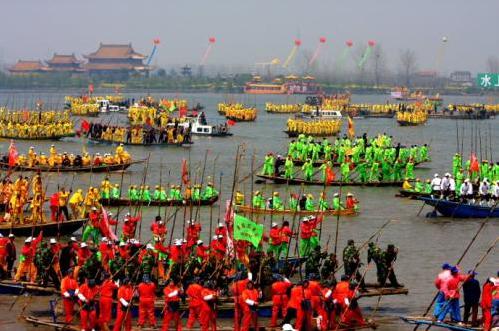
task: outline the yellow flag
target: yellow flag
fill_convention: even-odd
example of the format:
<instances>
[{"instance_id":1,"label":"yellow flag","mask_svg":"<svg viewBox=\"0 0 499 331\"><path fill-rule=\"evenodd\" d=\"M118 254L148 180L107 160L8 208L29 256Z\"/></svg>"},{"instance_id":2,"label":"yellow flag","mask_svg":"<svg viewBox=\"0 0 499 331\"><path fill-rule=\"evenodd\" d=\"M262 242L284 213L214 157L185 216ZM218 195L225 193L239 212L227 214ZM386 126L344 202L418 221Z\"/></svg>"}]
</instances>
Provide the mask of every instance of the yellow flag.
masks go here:
<instances>
[{"instance_id":1,"label":"yellow flag","mask_svg":"<svg viewBox=\"0 0 499 331\"><path fill-rule=\"evenodd\" d=\"M350 139L354 138L355 136L355 127L353 119L349 116L348 117L348 135Z\"/></svg>"}]
</instances>

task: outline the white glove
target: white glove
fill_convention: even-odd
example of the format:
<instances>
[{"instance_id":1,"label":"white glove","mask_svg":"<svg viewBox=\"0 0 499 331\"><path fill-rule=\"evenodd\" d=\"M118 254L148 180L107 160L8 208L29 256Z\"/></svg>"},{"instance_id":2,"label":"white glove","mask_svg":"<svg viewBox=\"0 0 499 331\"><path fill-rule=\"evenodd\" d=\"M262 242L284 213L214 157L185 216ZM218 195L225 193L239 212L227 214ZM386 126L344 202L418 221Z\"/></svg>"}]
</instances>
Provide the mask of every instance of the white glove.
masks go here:
<instances>
[{"instance_id":1,"label":"white glove","mask_svg":"<svg viewBox=\"0 0 499 331\"><path fill-rule=\"evenodd\" d=\"M121 304L125 307L128 307L129 303L125 300L122 298L119 299L119 300Z\"/></svg>"},{"instance_id":2,"label":"white glove","mask_svg":"<svg viewBox=\"0 0 499 331\"><path fill-rule=\"evenodd\" d=\"M256 303L252 300L250 299L246 299L248 300L245 300L245 303L251 306L252 306Z\"/></svg>"},{"instance_id":3,"label":"white glove","mask_svg":"<svg viewBox=\"0 0 499 331\"><path fill-rule=\"evenodd\" d=\"M333 302L335 304L339 303L338 302L337 299L334 299Z\"/></svg>"},{"instance_id":4,"label":"white glove","mask_svg":"<svg viewBox=\"0 0 499 331\"><path fill-rule=\"evenodd\" d=\"M86 302L87 300L83 294L79 293L78 292L78 297L82 302Z\"/></svg>"},{"instance_id":5,"label":"white glove","mask_svg":"<svg viewBox=\"0 0 499 331\"><path fill-rule=\"evenodd\" d=\"M70 296L70 295L67 291L63 293L63 295L65 298L69 298Z\"/></svg>"},{"instance_id":6,"label":"white glove","mask_svg":"<svg viewBox=\"0 0 499 331\"><path fill-rule=\"evenodd\" d=\"M350 305L350 302L348 298L345 298L344 301L347 306Z\"/></svg>"},{"instance_id":7,"label":"white glove","mask_svg":"<svg viewBox=\"0 0 499 331\"><path fill-rule=\"evenodd\" d=\"M204 295L203 300L207 301L212 300L214 296L211 294L206 296L205 297Z\"/></svg>"},{"instance_id":8,"label":"white glove","mask_svg":"<svg viewBox=\"0 0 499 331\"><path fill-rule=\"evenodd\" d=\"M252 273L250 272L248 272L248 279L251 281L253 277L252 278Z\"/></svg>"},{"instance_id":9,"label":"white glove","mask_svg":"<svg viewBox=\"0 0 499 331\"><path fill-rule=\"evenodd\" d=\"M331 296L332 292L333 291L329 290L328 291L325 295L326 298L329 298Z\"/></svg>"},{"instance_id":10,"label":"white glove","mask_svg":"<svg viewBox=\"0 0 499 331\"><path fill-rule=\"evenodd\" d=\"M172 292L167 296L170 298L172 298L178 295L178 291L176 290Z\"/></svg>"},{"instance_id":11,"label":"white glove","mask_svg":"<svg viewBox=\"0 0 499 331\"><path fill-rule=\"evenodd\" d=\"M289 279L287 278L282 279L285 281L283 282L291 283Z\"/></svg>"}]
</instances>

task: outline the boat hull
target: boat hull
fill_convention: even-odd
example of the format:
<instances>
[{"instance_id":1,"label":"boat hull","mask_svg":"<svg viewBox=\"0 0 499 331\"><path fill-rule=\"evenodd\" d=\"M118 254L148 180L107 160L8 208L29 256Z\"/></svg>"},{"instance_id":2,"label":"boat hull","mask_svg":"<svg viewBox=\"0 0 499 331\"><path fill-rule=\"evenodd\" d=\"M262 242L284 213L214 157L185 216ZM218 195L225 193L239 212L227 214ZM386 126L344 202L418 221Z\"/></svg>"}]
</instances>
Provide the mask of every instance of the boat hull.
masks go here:
<instances>
[{"instance_id":1,"label":"boat hull","mask_svg":"<svg viewBox=\"0 0 499 331\"><path fill-rule=\"evenodd\" d=\"M434 321L431 317L427 317L417 316L413 317L409 316L402 316L401 319L406 323L419 326L419 325L423 325L427 326L427 330L433 326L443 328L454 331L480 331L484 328L476 328L464 326L461 326L456 323L451 323Z\"/></svg>"},{"instance_id":2,"label":"boat hull","mask_svg":"<svg viewBox=\"0 0 499 331\"><path fill-rule=\"evenodd\" d=\"M114 207L121 206L165 206L194 206L192 207L201 206L207 206L212 205L218 200L218 196L209 200L191 201L182 200L158 201L151 201L150 203L143 201L132 201L128 199L101 199L100 203L105 206L110 206Z\"/></svg>"},{"instance_id":3,"label":"boat hull","mask_svg":"<svg viewBox=\"0 0 499 331\"><path fill-rule=\"evenodd\" d=\"M42 140L59 140L64 138L75 137L76 135L76 133L71 133L73 134L64 135L60 135L49 137L16 137L0 136L0 138L9 139L13 139L23 141Z\"/></svg>"},{"instance_id":4,"label":"boat hull","mask_svg":"<svg viewBox=\"0 0 499 331\"><path fill-rule=\"evenodd\" d=\"M21 225L17 224L12 226L9 224L4 224L0 225L0 233L5 236L11 233L17 236L37 236L42 229L44 236L55 236L59 234L64 235L69 235L75 232L83 226L88 219L79 219L77 220L73 220L61 222L60 223L54 222L49 222L42 224L38 224L34 225L30 224L23 224Z\"/></svg>"},{"instance_id":5,"label":"boat hull","mask_svg":"<svg viewBox=\"0 0 499 331\"><path fill-rule=\"evenodd\" d=\"M350 216L354 216L358 214L357 210L351 209L344 209L339 211L331 209L326 210L322 211L310 211L302 210L298 211L288 210L279 210L267 209L253 208L249 206L236 206L234 207L236 212L247 214L256 214L279 215L297 215L302 216L318 214L321 215L331 215Z\"/></svg>"},{"instance_id":6,"label":"boat hull","mask_svg":"<svg viewBox=\"0 0 499 331\"><path fill-rule=\"evenodd\" d=\"M4 163L0 162L0 169L8 170L10 169L15 172L26 172L30 171L37 172L92 172L96 173L105 172L122 171L127 169L133 164L143 163L146 160L142 160L138 161L135 161L123 164L107 165L92 166L72 167L59 166L55 167L35 166L36 167L22 166L17 166L13 168L9 167L8 163Z\"/></svg>"},{"instance_id":7,"label":"boat hull","mask_svg":"<svg viewBox=\"0 0 499 331\"><path fill-rule=\"evenodd\" d=\"M151 146L166 147L190 147L191 143L193 142L186 143L188 142L181 143L183 144L173 143L155 143L149 144L139 143L123 142L123 145L132 146L142 146L147 147ZM120 144L120 142L112 141L102 139L90 138L90 137L87 139L91 142L96 143L116 145Z\"/></svg>"},{"instance_id":8,"label":"boat hull","mask_svg":"<svg viewBox=\"0 0 499 331\"><path fill-rule=\"evenodd\" d=\"M400 187L403 183L402 181L384 182L341 182L335 181L326 184L321 181L309 181L302 179L286 179L282 177L278 177L263 175L256 175L260 178L268 181L272 181L276 184L301 185L314 186L312 185L321 186L354 186L377 187L389 187L393 186Z\"/></svg>"},{"instance_id":9,"label":"boat hull","mask_svg":"<svg viewBox=\"0 0 499 331\"><path fill-rule=\"evenodd\" d=\"M464 204L457 202L449 201L440 199L436 199L424 197L417 198L423 201L427 204L434 207L440 214L446 217L461 218L499 218L499 208L486 207Z\"/></svg>"}]
</instances>

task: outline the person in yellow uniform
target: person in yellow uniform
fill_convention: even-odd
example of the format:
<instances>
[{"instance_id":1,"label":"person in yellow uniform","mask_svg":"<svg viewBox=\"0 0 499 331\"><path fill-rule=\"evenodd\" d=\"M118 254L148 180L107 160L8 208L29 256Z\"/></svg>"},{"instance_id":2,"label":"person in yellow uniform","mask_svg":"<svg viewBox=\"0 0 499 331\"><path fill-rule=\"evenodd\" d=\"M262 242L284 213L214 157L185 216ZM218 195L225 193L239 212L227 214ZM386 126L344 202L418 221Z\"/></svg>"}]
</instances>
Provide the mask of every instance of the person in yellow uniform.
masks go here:
<instances>
[{"instance_id":1,"label":"person in yellow uniform","mask_svg":"<svg viewBox=\"0 0 499 331\"><path fill-rule=\"evenodd\" d=\"M64 187L62 187L58 194L59 200L59 207L57 212L56 219L59 220L60 214L63 213L67 222L70 220L69 214L67 206L70 193L71 192L66 191Z\"/></svg>"},{"instance_id":2,"label":"person in yellow uniform","mask_svg":"<svg viewBox=\"0 0 499 331\"><path fill-rule=\"evenodd\" d=\"M83 196L82 189L78 189L71 197L69 200L69 205L71 209L73 219L77 219L77 218L81 217L83 211L82 206L83 201L84 203L84 198Z\"/></svg>"},{"instance_id":3,"label":"person in yellow uniform","mask_svg":"<svg viewBox=\"0 0 499 331\"><path fill-rule=\"evenodd\" d=\"M106 178L101 182L100 195L100 197L103 199L109 199L110 197L111 187L112 187L108 177L104 177Z\"/></svg>"}]
</instances>

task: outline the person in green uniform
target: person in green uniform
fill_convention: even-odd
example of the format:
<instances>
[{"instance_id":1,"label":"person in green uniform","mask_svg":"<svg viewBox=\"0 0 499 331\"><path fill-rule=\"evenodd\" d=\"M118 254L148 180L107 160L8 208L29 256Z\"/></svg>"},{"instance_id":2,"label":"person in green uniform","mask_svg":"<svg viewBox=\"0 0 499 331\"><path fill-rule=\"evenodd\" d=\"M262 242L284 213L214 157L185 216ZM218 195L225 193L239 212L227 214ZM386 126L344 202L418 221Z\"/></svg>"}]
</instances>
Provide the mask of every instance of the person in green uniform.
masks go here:
<instances>
[{"instance_id":1,"label":"person in green uniform","mask_svg":"<svg viewBox=\"0 0 499 331\"><path fill-rule=\"evenodd\" d=\"M339 193L334 193L333 199L332 201L332 205L334 210L337 211L344 209L344 208L341 202L340 198Z\"/></svg>"},{"instance_id":2,"label":"person in green uniform","mask_svg":"<svg viewBox=\"0 0 499 331\"><path fill-rule=\"evenodd\" d=\"M428 145L426 144L424 144L424 145L420 147L419 152L419 162L424 162L429 161Z\"/></svg>"},{"instance_id":3,"label":"person in green uniform","mask_svg":"<svg viewBox=\"0 0 499 331\"><path fill-rule=\"evenodd\" d=\"M284 205L280 196L279 192L275 192L273 193L272 204L272 209L275 210L284 210Z\"/></svg>"},{"instance_id":4,"label":"person in green uniform","mask_svg":"<svg viewBox=\"0 0 499 331\"><path fill-rule=\"evenodd\" d=\"M160 194L161 192L160 187L161 186L157 185L156 184L155 189L152 196L152 200L157 201L161 200L160 199Z\"/></svg>"},{"instance_id":5,"label":"person in green uniform","mask_svg":"<svg viewBox=\"0 0 499 331\"><path fill-rule=\"evenodd\" d=\"M265 209L265 200L261 192L259 191L255 191L255 192L252 199L252 207L256 209Z\"/></svg>"},{"instance_id":6,"label":"person in green uniform","mask_svg":"<svg viewBox=\"0 0 499 331\"><path fill-rule=\"evenodd\" d=\"M307 194L305 205L305 210L310 211L315 211L315 204L314 199L312 194Z\"/></svg>"},{"instance_id":7,"label":"person in green uniform","mask_svg":"<svg viewBox=\"0 0 499 331\"><path fill-rule=\"evenodd\" d=\"M139 200L139 194L138 190L137 190L135 185L131 185L129 188L128 193L129 199L133 202L135 202Z\"/></svg>"},{"instance_id":8,"label":"person in green uniform","mask_svg":"<svg viewBox=\"0 0 499 331\"><path fill-rule=\"evenodd\" d=\"M149 204L152 200L151 198L151 194L149 190L149 186L144 186L144 189L142 190L141 201L145 202Z\"/></svg>"},{"instance_id":9,"label":"person in green uniform","mask_svg":"<svg viewBox=\"0 0 499 331\"><path fill-rule=\"evenodd\" d=\"M203 200L209 200L218 196L219 192L215 189L212 182L208 182L207 186L206 187L201 196Z\"/></svg>"},{"instance_id":10,"label":"person in green uniform","mask_svg":"<svg viewBox=\"0 0 499 331\"><path fill-rule=\"evenodd\" d=\"M388 182L393 180L393 175L392 168L388 159L386 158L382 160L381 166L383 182L384 181Z\"/></svg>"},{"instance_id":11,"label":"person in green uniform","mask_svg":"<svg viewBox=\"0 0 499 331\"><path fill-rule=\"evenodd\" d=\"M195 184L193 187L192 193L191 196L192 201L200 201L201 197L201 185L199 184Z\"/></svg>"},{"instance_id":12,"label":"person in green uniform","mask_svg":"<svg viewBox=\"0 0 499 331\"><path fill-rule=\"evenodd\" d=\"M414 179L414 162L412 158L410 158L406 165L406 169L405 177L410 179Z\"/></svg>"},{"instance_id":13,"label":"person in green uniform","mask_svg":"<svg viewBox=\"0 0 499 331\"><path fill-rule=\"evenodd\" d=\"M415 192L419 193L423 192L423 184L419 178L417 178L415 183L414 190Z\"/></svg>"},{"instance_id":14,"label":"person in green uniform","mask_svg":"<svg viewBox=\"0 0 499 331\"><path fill-rule=\"evenodd\" d=\"M397 159L394 164L393 167L393 180L399 182L397 181L401 181L403 177L402 176L402 170L403 166L401 161L398 159Z\"/></svg>"},{"instance_id":15,"label":"person in green uniform","mask_svg":"<svg viewBox=\"0 0 499 331\"><path fill-rule=\"evenodd\" d=\"M462 158L460 154L458 153L456 153L453 157L452 163L453 171L453 175L455 179L457 176L457 174L462 167Z\"/></svg>"},{"instance_id":16,"label":"person in green uniform","mask_svg":"<svg viewBox=\"0 0 499 331\"><path fill-rule=\"evenodd\" d=\"M284 175L286 179L293 179L294 165L293 159L292 159L290 155L287 156L284 166L285 168L285 173Z\"/></svg>"},{"instance_id":17,"label":"person in green uniform","mask_svg":"<svg viewBox=\"0 0 499 331\"><path fill-rule=\"evenodd\" d=\"M340 169L342 178L340 179L344 182L350 182L350 163L348 162L343 162L342 164L341 162Z\"/></svg>"},{"instance_id":18,"label":"person in green uniform","mask_svg":"<svg viewBox=\"0 0 499 331\"><path fill-rule=\"evenodd\" d=\"M371 166L370 172L369 175L369 182L375 182L379 181L379 163L375 161L374 161Z\"/></svg>"},{"instance_id":19,"label":"person in green uniform","mask_svg":"<svg viewBox=\"0 0 499 331\"><path fill-rule=\"evenodd\" d=\"M304 174L305 178L305 180L310 181L312 180L313 174L314 173L313 168L313 164L311 160L312 159L307 159L301 168Z\"/></svg>"},{"instance_id":20,"label":"person in green uniform","mask_svg":"<svg viewBox=\"0 0 499 331\"><path fill-rule=\"evenodd\" d=\"M271 176L274 174L274 161L275 163L274 157L272 153L268 153L265 157L263 168L262 175L266 175Z\"/></svg>"},{"instance_id":21,"label":"person in green uniform","mask_svg":"<svg viewBox=\"0 0 499 331\"><path fill-rule=\"evenodd\" d=\"M359 174L359 178L360 182L364 183L368 181L367 170L367 164L365 161L361 160L357 165L355 169L355 171Z\"/></svg>"},{"instance_id":22,"label":"person in green uniform","mask_svg":"<svg viewBox=\"0 0 499 331\"><path fill-rule=\"evenodd\" d=\"M490 175L490 170L489 164L487 160L483 160L481 164L480 165L480 179L482 182L484 178L491 178Z\"/></svg>"},{"instance_id":23,"label":"person in green uniform","mask_svg":"<svg viewBox=\"0 0 499 331\"><path fill-rule=\"evenodd\" d=\"M321 192L319 200L319 205L318 209L321 211L325 211L329 209L329 205L327 201L326 192L322 191L324 192Z\"/></svg>"},{"instance_id":24,"label":"person in green uniform","mask_svg":"<svg viewBox=\"0 0 499 331\"><path fill-rule=\"evenodd\" d=\"M432 192L432 189L431 180L429 179L428 178L425 182L423 192L429 194L433 193Z\"/></svg>"},{"instance_id":25,"label":"person in green uniform","mask_svg":"<svg viewBox=\"0 0 499 331\"><path fill-rule=\"evenodd\" d=\"M120 192L119 184L116 184L112 187L110 195L111 199L115 200L120 199L121 195L121 190Z\"/></svg>"},{"instance_id":26,"label":"person in green uniform","mask_svg":"<svg viewBox=\"0 0 499 331\"><path fill-rule=\"evenodd\" d=\"M295 193L290 193L289 202L288 201L289 209L293 211L297 211L299 210L299 206L298 195Z\"/></svg>"}]
</instances>

